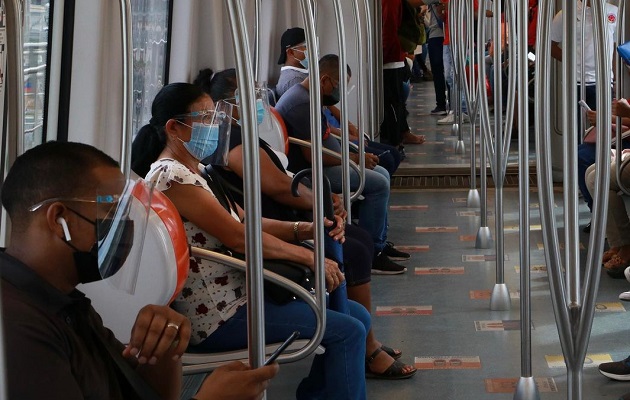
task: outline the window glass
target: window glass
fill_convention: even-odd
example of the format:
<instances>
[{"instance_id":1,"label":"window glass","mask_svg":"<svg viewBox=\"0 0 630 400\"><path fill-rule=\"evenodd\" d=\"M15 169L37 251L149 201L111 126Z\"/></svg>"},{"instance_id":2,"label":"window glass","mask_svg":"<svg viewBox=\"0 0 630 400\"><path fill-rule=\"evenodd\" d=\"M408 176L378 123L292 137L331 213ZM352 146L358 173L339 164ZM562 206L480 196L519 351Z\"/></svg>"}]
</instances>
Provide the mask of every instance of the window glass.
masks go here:
<instances>
[{"instance_id":1,"label":"window glass","mask_svg":"<svg viewBox=\"0 0 630 400\"><path fill-rule=\"evenodd\" d=\"M165 83L168 32L169 10L169 0L138 0L132 2L133 65L133 91L134 97L133 130L134 136L143 125L147 124L151 117L151 105L155 96Z\"/></svg>"},{"instance_id":2,"label":"window glass","mask_svg":"<svg viewBox=\"0 0 630 400\"><path fill-rule=\"evenodd\" d=\"M48 37L50 5L49 0L26 0L24 4L23 58L24 76L24 151L42 143L43 137L47 68Z\"/></svg>"}]
</instances>

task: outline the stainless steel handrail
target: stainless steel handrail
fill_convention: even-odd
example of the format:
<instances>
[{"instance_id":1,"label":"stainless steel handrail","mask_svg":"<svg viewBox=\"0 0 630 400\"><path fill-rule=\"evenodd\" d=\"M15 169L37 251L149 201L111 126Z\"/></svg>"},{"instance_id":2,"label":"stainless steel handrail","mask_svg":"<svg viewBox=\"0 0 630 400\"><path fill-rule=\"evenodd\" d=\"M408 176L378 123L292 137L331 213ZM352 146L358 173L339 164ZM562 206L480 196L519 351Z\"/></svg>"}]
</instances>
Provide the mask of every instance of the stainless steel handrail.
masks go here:
<instances>
[{"instance_id":1,"label":"stainless steel handrail","mask_svg":"<svg viewBox=\"0 0 630 400\"><path fill-rule=\"evenodd\" d=\"M383 55L382 32L382 9L380 0L373 0L373 17L374 29L373 36L375 39L376 56L374 60L374 67L376 72L374 76L376 85L375 86L374 96L376 97L378 106L376 115L377 121L377 131L380 127L381 121L383 121L384 115L384 98L383 75Z\"/></svg>"},{"instance_id":2,"label":"stainless steel handrail","mask_svg":"<svg viewBox=\"0 0 630 400\"><path fill-rule=\"evenodd\" d=\"M375 140L374 133L379 131L379 122L377 118L378 112L378 106L375 98L376 92L374 81L375 83L377 69L376 65L375 48L376 44L373 14L371 11L371 0L363 0L363 4L365 12L366 31L367 45L366 43L367 52L368 80L364 90L373 95L368 96L368 111L367 116L369 121L368 125L370 128L368 134L371 140ZM358 131L362 134L362 130ZM361 40L361 45L364 45Z\"/></svg>"},{"instance_id":3,"label":"stainless steel handrail","mask_svg":"<svg viewBox=\"0 0 630 400\"><path fill-rule=\"evenodd\" d=\"M317 43L314 5L308 0L300 0L301 10L304 22L306 41L308 50L310 108L311 118L310 123L312 148L311 149L313 212L313 220L315 224L314 240L315 262L316 267L315 274L316 299L321 315L321 329L316 332L309 351L313 351L322 338L326 323L326 310L324 263L324 234L323 221L324 217L323 204L323 174L321 122L320 116L321 108L321 101L319 61L319 49Z\"/></svg>"},{"instance_id":4,"label":"stainless steel handrail","mask_svg":"<svg viewBox=\"0 0 630 400\"><path fill-rule=\"evenodd\" d=\"M615 165L615 172L616 180L621 191L626 195L630 195L630 188L627 187L621 178L622 165L621 154L623 148L622 141L622 128L621 117L617 116L616 121L616 147L618 154ZM617 33L616 43L621 44L626 42L625 32L626 16L626 12L625 1L620 1L618 6ZM621 99L623 96L623 88L625 87L626 75L624 64L621 60L618 60L616 64L615 79L616 77L616 85L615 90L617 99Z\"/></svg>"},{"instance_id":5,"label":"stainless steel handrail","mask_svg":"<svg viewBox=\"0 0 630 400\"><path fill-rule=\"evenodd\" d=\"M243 146L244 168L243 172L244 186L249 189L244 192L244 207L247 213L245 224L246 260L247 264L246 283L246 291L249 304L247 311L248 325L248 339L249 361L252 368L258 368L264 364L265 352L263 269L262 245L260 239L262 235L260 199L260 183L258 135L258 126L256 122L256 99L252 60L249 48L249 42L243 8L240 0L225 0L228 11L233 42L241 107L241 121L243 132L251 132L243 136Z\"/></svg>"},{"instance_id":6,"label":"stainless steel handrail","mask_svg":"<svg viewBox=\"0 0 630 400\"><path fill-rule=\"evenodd\" d=\"M8 111L8 131L9 137L7 141L7 166L12 165L16 158L25 151L23 131L24 129L24 92L23 83L24 83L22 50L23 46L23 14L22 1L18 0L5 0L5 7L7 34L7 62L6 87L8 91L7 101ZM3 178L6 173L3 166Z\"/></svg>"},{"instance_id":7,"label":"stainless steel handrail","mask_svg":"<svg viewBox=\"0 0 630 400\"><path fill-rule=\"evenodd\" d=\"M350 169L348 163L350 159L349 146L348 117L347 84L348 75L346 65L347 65L346 56L346 40L342 8L340 0L333 0L333 4L337 31L337 40L339 55L339 69L338 73L339 81L340 101L339 103L341 116L340 120L341 144L341 153L342 157L341 161L342 173L342 190L345 209L350 213L351 207L351 198Z\"/></svg>"},{"instance_id":8,"label":"stainless steel handrail","mask_svg":"<svg viewBox=\"0 0 630 400\"><path fill-rule=\"evenodd\" d=\"M311 142L291 137L289 137L289 143L297 145L302 147L309 148L313 147ZM339 153L326 148L321 148L321 154L330 156L341 160L343 156ZM354 161L350 160L348 164L355 173L360 174L360 167Z\"/></svg>"},{"instance_id":9,"label":"stainless steel handrail","mask_svg":"<svg viewBox=\"0 0 630 400\"><path fill-rule=\"evenodd\" d=\"M317 347L322 339L314 341L320 334L323 335L323 329L322 314L316 301L314 296L288 279L271 271L263 270L262 272L266 280L274 283L281 287L290 291L307 304L314 311L316 322L316 330L314 335L309 341L308 345L297 351L289 354L281 355L277 361L281 363L298 361L310 355ZM208 250L195 247L191 247L191 256L198 257L220 262L243 272L247 272L248 268L248 264L244 261L219 253ZM206 370L193 372L206 372Z\"/></svg>"},{"instance_id":10,"label":"stainless steel handrail","mask_svg":"<svg viewBox=\"0 0 630 400\"><path fill-rule=\"evenodd\" d=\"M254 28L254 47L253 64L255 81L261 83L263 80L260 75L261 49L261 20L262 0L254 0L254 17L255 21Z\"/></svg>"},{"instance_id":11,"label":"stainless steel handrail","mask_svg":"<svg viewBox=\"0 0 630 400\"><path fill-rule=\"evenodd\" d=\"M529 63L527 57L520 56L518 60L518 64L516 73L518 77L518 102L519 162L519 237L520 281L521 349L521 375L517 383L514 400L540 399L539 392L533 377L531 353L531 322L532 318L531 301L530 246L530 237L529 150L529 96L528 73ZM519 2L516 11L518 17L517 26L517 43L512 44L519 47L517 53L523 55L528 53L527 45L528 21L529 10L527 2Z\"/></svg>"},{"instance_id":12,"label":"stainless steel handrail","mask_svg":"<svg viewBox=\"0 0 630 400\"><path fill-rule=\"evenodd\" d=\"M122 127L121 125L122 136L120 153L120 163L122 171L127 179L131 173L131 150L133 138L133 96L133 64L132 17L131 0L119 0L121 25L122 64L122 88L123 92L122 105Z\"/></svg>"},{"instance_id":13,"label":"stainless steel handrail","mask_svg":"<svg viewBox=\"0 0 630 400\"><path fill-rule=\"evenodd\" d=\"M577 210L577 186L568 174L575 176L574 170L576 165L575 152L577 144L573 134L577 119L574 106L577 100L575 65L576 61L574 43L576 19L576 3L565 0L563 4L563 72L564 92L563 129L565 150L564 171L565 213L569 214L564 221L568 237L565 241L566 253L564 266L561 259L555 220L551 170L550 134L552 129L548 110L550 90L549 79L551 68L550 46L548 40L554 2L542 3L539 9L536 68L536 132L540 210L551 297L568 374L568 399L582 399L582 368L591 330L600 275L599 268L605 235L590 235L586 264L584 268L580 268L578 253L580 244L575 236L578 229ZM603 3L597 0L593 5L593 17L597 86L598 126L610 126L610 67L605 43ZM593 232L603 232L609 193L610 165L610 134L605 128L599 132L596 160L596 174L592 226ZM580 284L580 270L585 270L584 285Z\"/></svg>"},{"instance_id":14,"label":"stainless steel handrail","mask_svg":"<svg viewBox=\"0 0 630 400\"><path fill-rule=\"evenodd\" d=\"M359 186L356 191L358 194L356 198L363 192L365 184L365 141L363 136L365 131L365 121L363 117L363 110L365 98L365 76L363 68L364 55L363 46L363 34L360 11L359 0L353 0L353 13L354 17L358 66L355 76L356 76L358 89L357 94L357 119L358 141L359 165L361 172Z\"/></svg>"}]
</instances>

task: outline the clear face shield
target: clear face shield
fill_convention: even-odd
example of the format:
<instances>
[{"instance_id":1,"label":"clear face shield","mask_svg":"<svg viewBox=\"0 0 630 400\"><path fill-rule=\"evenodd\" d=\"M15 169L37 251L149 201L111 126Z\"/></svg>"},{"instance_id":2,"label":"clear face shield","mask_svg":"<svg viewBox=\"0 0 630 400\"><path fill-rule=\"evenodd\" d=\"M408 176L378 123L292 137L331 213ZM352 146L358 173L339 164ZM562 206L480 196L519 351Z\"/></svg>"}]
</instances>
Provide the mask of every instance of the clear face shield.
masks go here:
<instances>
[{"instance_id":1,"label":"clear face shield","mask_svg":"<svg viewBox=\"0 0 630 400\"><path fill-rule=\"evenodd\" d=\"M153 186L141 179L127 181L118 201L111 203L112 195L97 195L97 208L109 209L103 218L97 218L96 223L98 254L98 270L102 279L106 279L109 284L116 289L125 291L131 294L135 292L143 249L153 190Z\"/></svg>"},{"instance_id":2,"label":"clear face shield","mask_svg":"<svg viewBox=\"0 0 630 400\"><path fill-rule=\"evenodd\" d=\"M113 288L133 294L135 290L144 242L153 189L148 183L141 179L122 179L105 183L98 188L93 196L84 196L73 198L53 198L45 200L30 207L29 211L36 211L43 206L56 202L63 202L69 210L88 223L93 224L95 231L95 244L87 251L78 249L76 243L80 232L70 232L66 220L62 221L66 243L75 250L73 256L80 284L102 280L106 280ZM76 204L83 204L79 208Z\"/></svg>"},{"instance_id":3,"label":"clear face shield","mask_svg":"<svg viewBox=\"0 0 630 400\"><path fill-rule=\"evenodd\" d=\"M256 119L259 126L264 129L271 129L272 127L271 123L269 97L270 91L267 87L266 82L262 84L257 84L255 89L256 101ZM225 100L234 100L239 112L239 115L236 122L240 124L240 114L242 111L240 104L239 88L235 90L234 98Z\"/></svg>"},{"instance_id":4,"label":"clear face shield","mask_svg":"<svg viewBox=\"0 0 630 400\"><path fill-rule=\"evenodd\" d=\"M229 150L231 123L232 105L226 102L220 101L215 106L214 110L208 110L194 111L184 116L191 117L193 121L190 141L183 143L185 147L193 156L204 164L210 164L220 166L226 166Z\"/></svg>"}]
</instances>

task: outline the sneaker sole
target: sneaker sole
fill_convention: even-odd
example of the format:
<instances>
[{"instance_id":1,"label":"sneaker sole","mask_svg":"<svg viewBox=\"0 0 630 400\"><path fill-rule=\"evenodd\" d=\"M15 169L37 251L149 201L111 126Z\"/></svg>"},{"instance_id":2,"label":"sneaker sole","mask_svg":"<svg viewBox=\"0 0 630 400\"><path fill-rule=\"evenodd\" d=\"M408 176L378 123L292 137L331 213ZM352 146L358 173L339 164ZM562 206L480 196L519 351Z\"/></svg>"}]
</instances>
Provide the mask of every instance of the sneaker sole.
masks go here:
<instances>
[{"instance_id":1,"label":"sneaker sole","mask_svg":"<svg viewBox=\"0 0 630 400\"><path fill-rule=\"evenodd\" d=\"M388 258L393 261L406 261L410 260L410 257L403 257L389 256L388 254Z\"/></svg>"},{"instance_id":2,"label":"sneaker sole","mask_svg":"<svg viewBox=\"0 0 630 400\"><path fill-rule=\"evenodd\" d=\"M630 381L630 374L626 375L618 375L599 370L600 373L605 376L613 380L622 381Z\"/></svg>"},{"instance_id":3,"label":"sneaker sole","mask_svg":"<svg viewBox=\"0 0 630 400\"><path fill-rule=\"evenodd\" d=\"M402 269L404 270L396 271L386 271L374 269L371 270L372 275L392 275L405 274L403 273L407 272L407 268Z\"/></svg>"}]
</instances>

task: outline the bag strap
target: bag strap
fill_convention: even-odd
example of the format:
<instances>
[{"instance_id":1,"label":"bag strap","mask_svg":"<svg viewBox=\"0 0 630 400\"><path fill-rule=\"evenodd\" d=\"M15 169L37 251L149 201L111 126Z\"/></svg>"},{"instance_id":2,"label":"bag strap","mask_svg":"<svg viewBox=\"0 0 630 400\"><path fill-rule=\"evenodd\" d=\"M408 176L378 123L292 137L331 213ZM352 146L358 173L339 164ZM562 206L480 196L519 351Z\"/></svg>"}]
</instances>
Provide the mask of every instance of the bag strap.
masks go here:
<instances>
[{"instance_id":1,"label":"bag strap","mask_svg":"<svg viewBox=\"0 0 630 400\"><path fill-rule=\"evenodd\" d=\"M229 212L234 211L235 213L238 209L237 205L233 197L229 193L225 191L222 185L223 179L211 165L207 165L206 167L201 170L201 174L206 180L208 185L221 205Z\"/></svg>"},{"instance_id":2,"label":"bag strap","mask_svg":"<svg viewBox=\"0 0 630 400\"><path fill-rule=\"evenodd\" d=\"M429 7L440 29L443 29L443 22L441 18L439 18L435 12L434 8L437 3L435 3L429 6Z\"/></svg>"}]
</instances>

